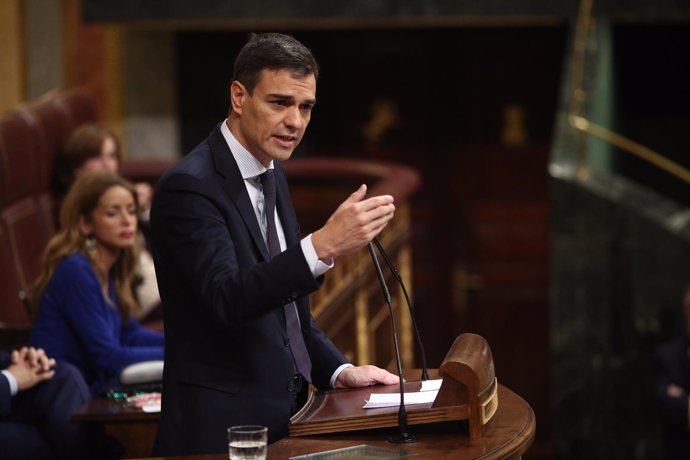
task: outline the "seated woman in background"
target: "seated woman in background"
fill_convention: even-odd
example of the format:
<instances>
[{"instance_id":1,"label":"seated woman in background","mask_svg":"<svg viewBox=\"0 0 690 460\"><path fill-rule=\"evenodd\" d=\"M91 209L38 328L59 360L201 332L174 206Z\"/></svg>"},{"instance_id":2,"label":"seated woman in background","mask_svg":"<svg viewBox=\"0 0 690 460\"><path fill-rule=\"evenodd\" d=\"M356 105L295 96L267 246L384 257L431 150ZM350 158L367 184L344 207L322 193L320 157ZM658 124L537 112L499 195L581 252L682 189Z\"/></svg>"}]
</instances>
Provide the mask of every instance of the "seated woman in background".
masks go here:
<instances>
[{"instance_id":1,"label":"seated woman in background","mask_svg":"<svg viewBox=\"0 0 690 460\"><path fill-rule=\"evenodd\" d=\"M68 139L55 160L53 183L54 197L60 203L75 179L89 172L104 170L119 174L123 159L122 151L117 138L112 131L96 123L86 123L75 129ZM149 315L155 319L160 317L160 312L153 313L160 305L160 297L152 258L143 240L142 249L139 255L139 266L137 270L137 278L134 284L134 291L139 308L133 312L140 320ZM150 184L143 182L135 184L139 206L139 224L140 230L148 224L148 217L152 200L153 190Z\"/></svg>"},{"instance_id":2,"label":"seated woman in background","mask_svg":"<svg viewBox=\"0 0 690 460\"><path fill-rule=\"evenodd\" d=\"M86 123L76 128L71 134L55 160L53 184L54 191L60 200L65 195L71 186L75 179L86 173L101 170L107 170L114 173L119 173L123 160L123 156L120 144L113 132L97 123ZM135 187L139 201L140 213L147 216L150 209L152 194L152 187L147 183L136 183Z\"/></svg>"},{"instance_id":3,"label":"seated woman in background","mask_svg":"<svg viewBox=\"0 0 690 460\"><path fill-rule=\"evenodd\" d=\"M60 230L49 242L44 255L42 272L35 284L32 298L35 314L30 341L32 346L42 348L56 360L68 362L79 368L93 393L117 384L120 373L128 366L139 362L163 359L164 334L146 329L132 316L137 306L131 287L137 256L137 197L133 186L123 178L107 171L98 171L84 175L77 179L65 198L60 213Z\"/></svg>"}]
</instances>

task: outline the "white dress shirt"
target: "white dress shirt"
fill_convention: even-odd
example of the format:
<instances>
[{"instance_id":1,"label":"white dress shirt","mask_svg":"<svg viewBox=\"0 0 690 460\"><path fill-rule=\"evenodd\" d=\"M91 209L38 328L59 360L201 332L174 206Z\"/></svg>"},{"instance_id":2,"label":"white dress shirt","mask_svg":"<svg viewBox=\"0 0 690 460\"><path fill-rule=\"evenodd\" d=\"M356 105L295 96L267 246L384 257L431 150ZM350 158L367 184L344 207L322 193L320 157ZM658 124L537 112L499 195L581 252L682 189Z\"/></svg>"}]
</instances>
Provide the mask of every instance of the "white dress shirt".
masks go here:
<instances>
[{"instance_id":1,"label":"white dress shirt","mask_svg":"<svg viewBox=\"0 0 690 460\"><path fill-rule=\"evenodd\" d=\"M15 378L10 372L6 370L1 370L3 371L0 371L7 379L9 384L11 396L15 396L18 392L18 386L17 382Z\"/></svg>"}]
</instances>

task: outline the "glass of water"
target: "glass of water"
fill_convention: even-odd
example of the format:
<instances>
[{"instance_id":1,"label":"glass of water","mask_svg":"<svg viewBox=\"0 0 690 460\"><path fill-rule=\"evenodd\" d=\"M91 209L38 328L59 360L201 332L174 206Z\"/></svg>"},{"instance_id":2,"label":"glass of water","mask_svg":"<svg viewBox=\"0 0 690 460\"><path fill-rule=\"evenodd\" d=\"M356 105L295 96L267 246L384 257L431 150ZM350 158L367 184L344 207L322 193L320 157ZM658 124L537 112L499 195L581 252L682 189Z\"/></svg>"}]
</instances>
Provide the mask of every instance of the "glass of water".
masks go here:
<instances>
[{"instance_id":1,"label":"glass of water","mask_svg":"<svg viewBox=\"0 0 690 460\"><path fill-rule=\"evenodd\" d=\"M267 427L258 425L242 425L229 427L228 429L229 460L262 460L266 459L267 449Z\"/></svg>"}]
</instances>

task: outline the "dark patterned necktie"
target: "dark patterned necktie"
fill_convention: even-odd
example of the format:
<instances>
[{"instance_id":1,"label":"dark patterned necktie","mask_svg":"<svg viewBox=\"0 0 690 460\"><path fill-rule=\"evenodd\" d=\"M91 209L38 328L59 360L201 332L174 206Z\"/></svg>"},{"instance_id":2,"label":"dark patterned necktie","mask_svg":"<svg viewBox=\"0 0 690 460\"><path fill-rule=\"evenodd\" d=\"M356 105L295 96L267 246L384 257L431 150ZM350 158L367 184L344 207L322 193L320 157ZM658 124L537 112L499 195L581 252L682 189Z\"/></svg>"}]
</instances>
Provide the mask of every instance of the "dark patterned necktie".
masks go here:
<instances>
[{"instance_id":1,"label":"dark patterned necktie","mask_svg":"<svg viewBox=\"0 0 690 460\"><path fill-rule=\"evenodd\" d=\"M286 321L286 329L297 371L308 381L311 382L311 362L302 333L295 303L292 302L284 306ZM269 169L260 176L265 202L266 229L269 254L271 258L275 256L281 252L280 244L277 231L275 219L276 193L275 175L273 169Z\"/></svg>"}]
</instances>

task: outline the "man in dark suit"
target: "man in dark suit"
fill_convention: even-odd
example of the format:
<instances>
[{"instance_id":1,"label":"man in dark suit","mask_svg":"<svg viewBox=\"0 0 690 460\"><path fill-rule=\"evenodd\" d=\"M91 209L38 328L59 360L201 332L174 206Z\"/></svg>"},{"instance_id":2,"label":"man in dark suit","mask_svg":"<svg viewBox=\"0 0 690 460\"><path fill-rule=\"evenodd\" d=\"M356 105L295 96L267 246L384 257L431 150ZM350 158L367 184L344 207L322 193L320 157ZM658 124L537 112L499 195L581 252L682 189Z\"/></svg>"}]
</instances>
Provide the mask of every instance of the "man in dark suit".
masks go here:
<instances>
[{"instance_id":1,"label":"man in dark suit","mask_svg":"<svg viewBox=\"0 0 690 460\"><path fill-rule=\"evenodd\" d=\"M24 347L11 353L0 352L0 445L0 457L17 460L26 459L69 459L92 458L94 452L90 450L90 439L84 426L69 421L71 415L87 402L90 393L81 375L77 369L65 363L56 364L54 360L47 357L42 349Z\"/></svg>"},{"instance_id":2,"label":"man in dark suit","mask_svg":"<svg viewBox=\"0 0 690 460\"><path fill-rule=\"evenodd\" d=\"M304 404L308 382L321 389L398 383L398 377L375 366L352 366L314 323L306 296L320 287L323 273L333 266L333 260L367 245L394 216L392 196L366 197L364 184L339 206L323 227L301 240L281 161L288 159L304 134L315 102L318 67L309 50L293 38L279 34L254 35L237 56L230 92L231 109L227 119L158 182L151 214L153 253L165 315L166 340L162 411L153 454L170 455L227 452L227 427L239 424L259 424L269 427L269 443L286 435L289 418ZM274 213L270 203L278 195Z\"/></svg>"}]
</instances>

